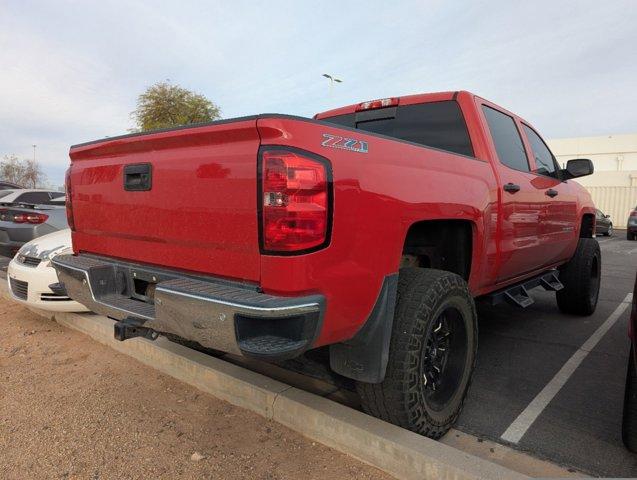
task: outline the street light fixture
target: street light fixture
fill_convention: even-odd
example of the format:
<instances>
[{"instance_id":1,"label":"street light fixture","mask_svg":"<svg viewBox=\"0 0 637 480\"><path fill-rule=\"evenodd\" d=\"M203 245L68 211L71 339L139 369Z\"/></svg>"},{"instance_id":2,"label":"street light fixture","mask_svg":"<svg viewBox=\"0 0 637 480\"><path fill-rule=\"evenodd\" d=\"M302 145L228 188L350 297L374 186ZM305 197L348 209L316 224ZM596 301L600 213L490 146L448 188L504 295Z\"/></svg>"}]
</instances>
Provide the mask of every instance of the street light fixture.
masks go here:
<instances>
[{"instance_id":1,"label":"street light fixture","mask_svg":"<svg viewBox=\"0 0 637 480\"><path fill-rule=\"evenodd\" d=\"M339 79L332 76L328 74L323 74L323 76L329 79L331 84L333 84L333 82L342 83L342 80Z\"/></svg>"},{"instance_id":2,"label":"street light fixture","mask_svg":"<svg viewBox=\"0 0 637 480\"><path fill-rule=\"evenodd\" d=\"M342 83L342 80L339 79L328 74L324 73L322 76L326 78L330 81L329 91L331 92L333 85L335 82L338 83Z\"/></svg>"}]
</instances>

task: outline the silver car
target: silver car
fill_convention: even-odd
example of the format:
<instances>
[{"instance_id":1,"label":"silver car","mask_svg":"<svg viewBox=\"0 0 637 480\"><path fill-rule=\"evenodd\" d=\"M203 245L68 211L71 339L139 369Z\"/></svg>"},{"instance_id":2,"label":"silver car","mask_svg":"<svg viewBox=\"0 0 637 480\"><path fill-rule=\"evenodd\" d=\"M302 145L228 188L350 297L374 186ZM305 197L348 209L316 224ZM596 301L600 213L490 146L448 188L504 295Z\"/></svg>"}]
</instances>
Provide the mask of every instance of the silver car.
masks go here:
<instances>
[{"instance_id":1,"label":"silver car","mask_svg":"<svg viewBox=\"0 0 637 480\"><path fill-rule=\"evenodd\" d=\"M36 238L68 227L66 215L64 194L59 192L50 192L57 195L56 198L41 198L47 201L42 203L14 202L5 202L1 195L6 191L0 191L0 255L7 257L13 257L24 244ZM39 199L34 197L34 201Z\"/></svg>"}]
</instances>

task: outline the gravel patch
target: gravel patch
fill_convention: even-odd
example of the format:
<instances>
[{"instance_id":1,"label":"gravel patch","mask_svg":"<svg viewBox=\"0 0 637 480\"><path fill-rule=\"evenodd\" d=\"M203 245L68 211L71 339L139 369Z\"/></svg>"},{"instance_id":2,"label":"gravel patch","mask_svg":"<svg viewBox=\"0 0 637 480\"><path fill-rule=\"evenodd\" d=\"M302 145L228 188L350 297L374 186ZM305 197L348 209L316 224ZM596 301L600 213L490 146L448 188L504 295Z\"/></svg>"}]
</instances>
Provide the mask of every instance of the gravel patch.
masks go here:
<instances>
[{"instance_id":1,"label":"gravel patch","mask_svg":"<svg viewBox=\"0 0 637 480\"><path fill-rule=\"evenodd\" d=\"M36 315L17 304L1 299L0 304L0 446L0 479L42 478L79 479L195 478L208 479L300 479L307 480L329 478L388 479L387 475L354 459L311 441L276 423L212 397L176 380L157 372L82 335Z\"/></svg>"}]
</instances>

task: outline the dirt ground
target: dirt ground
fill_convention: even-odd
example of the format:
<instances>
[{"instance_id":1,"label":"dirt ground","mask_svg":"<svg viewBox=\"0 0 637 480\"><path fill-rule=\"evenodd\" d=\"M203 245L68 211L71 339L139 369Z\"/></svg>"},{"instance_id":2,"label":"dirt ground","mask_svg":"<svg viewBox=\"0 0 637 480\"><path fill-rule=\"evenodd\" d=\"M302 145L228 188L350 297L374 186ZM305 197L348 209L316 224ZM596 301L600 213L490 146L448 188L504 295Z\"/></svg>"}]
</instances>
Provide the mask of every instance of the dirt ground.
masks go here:
<instances>
[{"instance_id":1,"label":"dirt ground","mask_svg":"<svg viewBox=\"0 0 637 480\"><path fill-rule=\"evenodd\" d=\"M208 395L157 372L78 333L46 320L7 300L0 300L0 479L44 478L83 479L165 478L260 479L266 480L342 478L379 479L389 477L373 468L303 437L282 426Z\"/></svg>"}]
</instances>

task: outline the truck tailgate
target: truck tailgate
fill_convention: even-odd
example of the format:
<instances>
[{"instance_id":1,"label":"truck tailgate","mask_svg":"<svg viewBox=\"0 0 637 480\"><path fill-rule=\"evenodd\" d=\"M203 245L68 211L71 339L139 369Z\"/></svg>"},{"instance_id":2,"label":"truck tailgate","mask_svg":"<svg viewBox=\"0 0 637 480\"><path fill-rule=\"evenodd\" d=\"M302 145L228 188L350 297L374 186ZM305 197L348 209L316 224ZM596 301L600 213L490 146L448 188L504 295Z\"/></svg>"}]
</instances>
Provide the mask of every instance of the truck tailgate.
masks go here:
<instances>
[{"instance_id":1,"label":"truck tailgate","mask_svg":"<svg viewBox=\"0 0 637 480\"><path fill-rule=\"evenodd\" d=\"M72 162L70 177L74 224L73 244L75 252L88 252L145 263L251 281L259 281L259 256L256 165L259 141L255 117L201 126L154 133L127 136L74 146L70 152Z\"/></svg>"}]
</instances>

